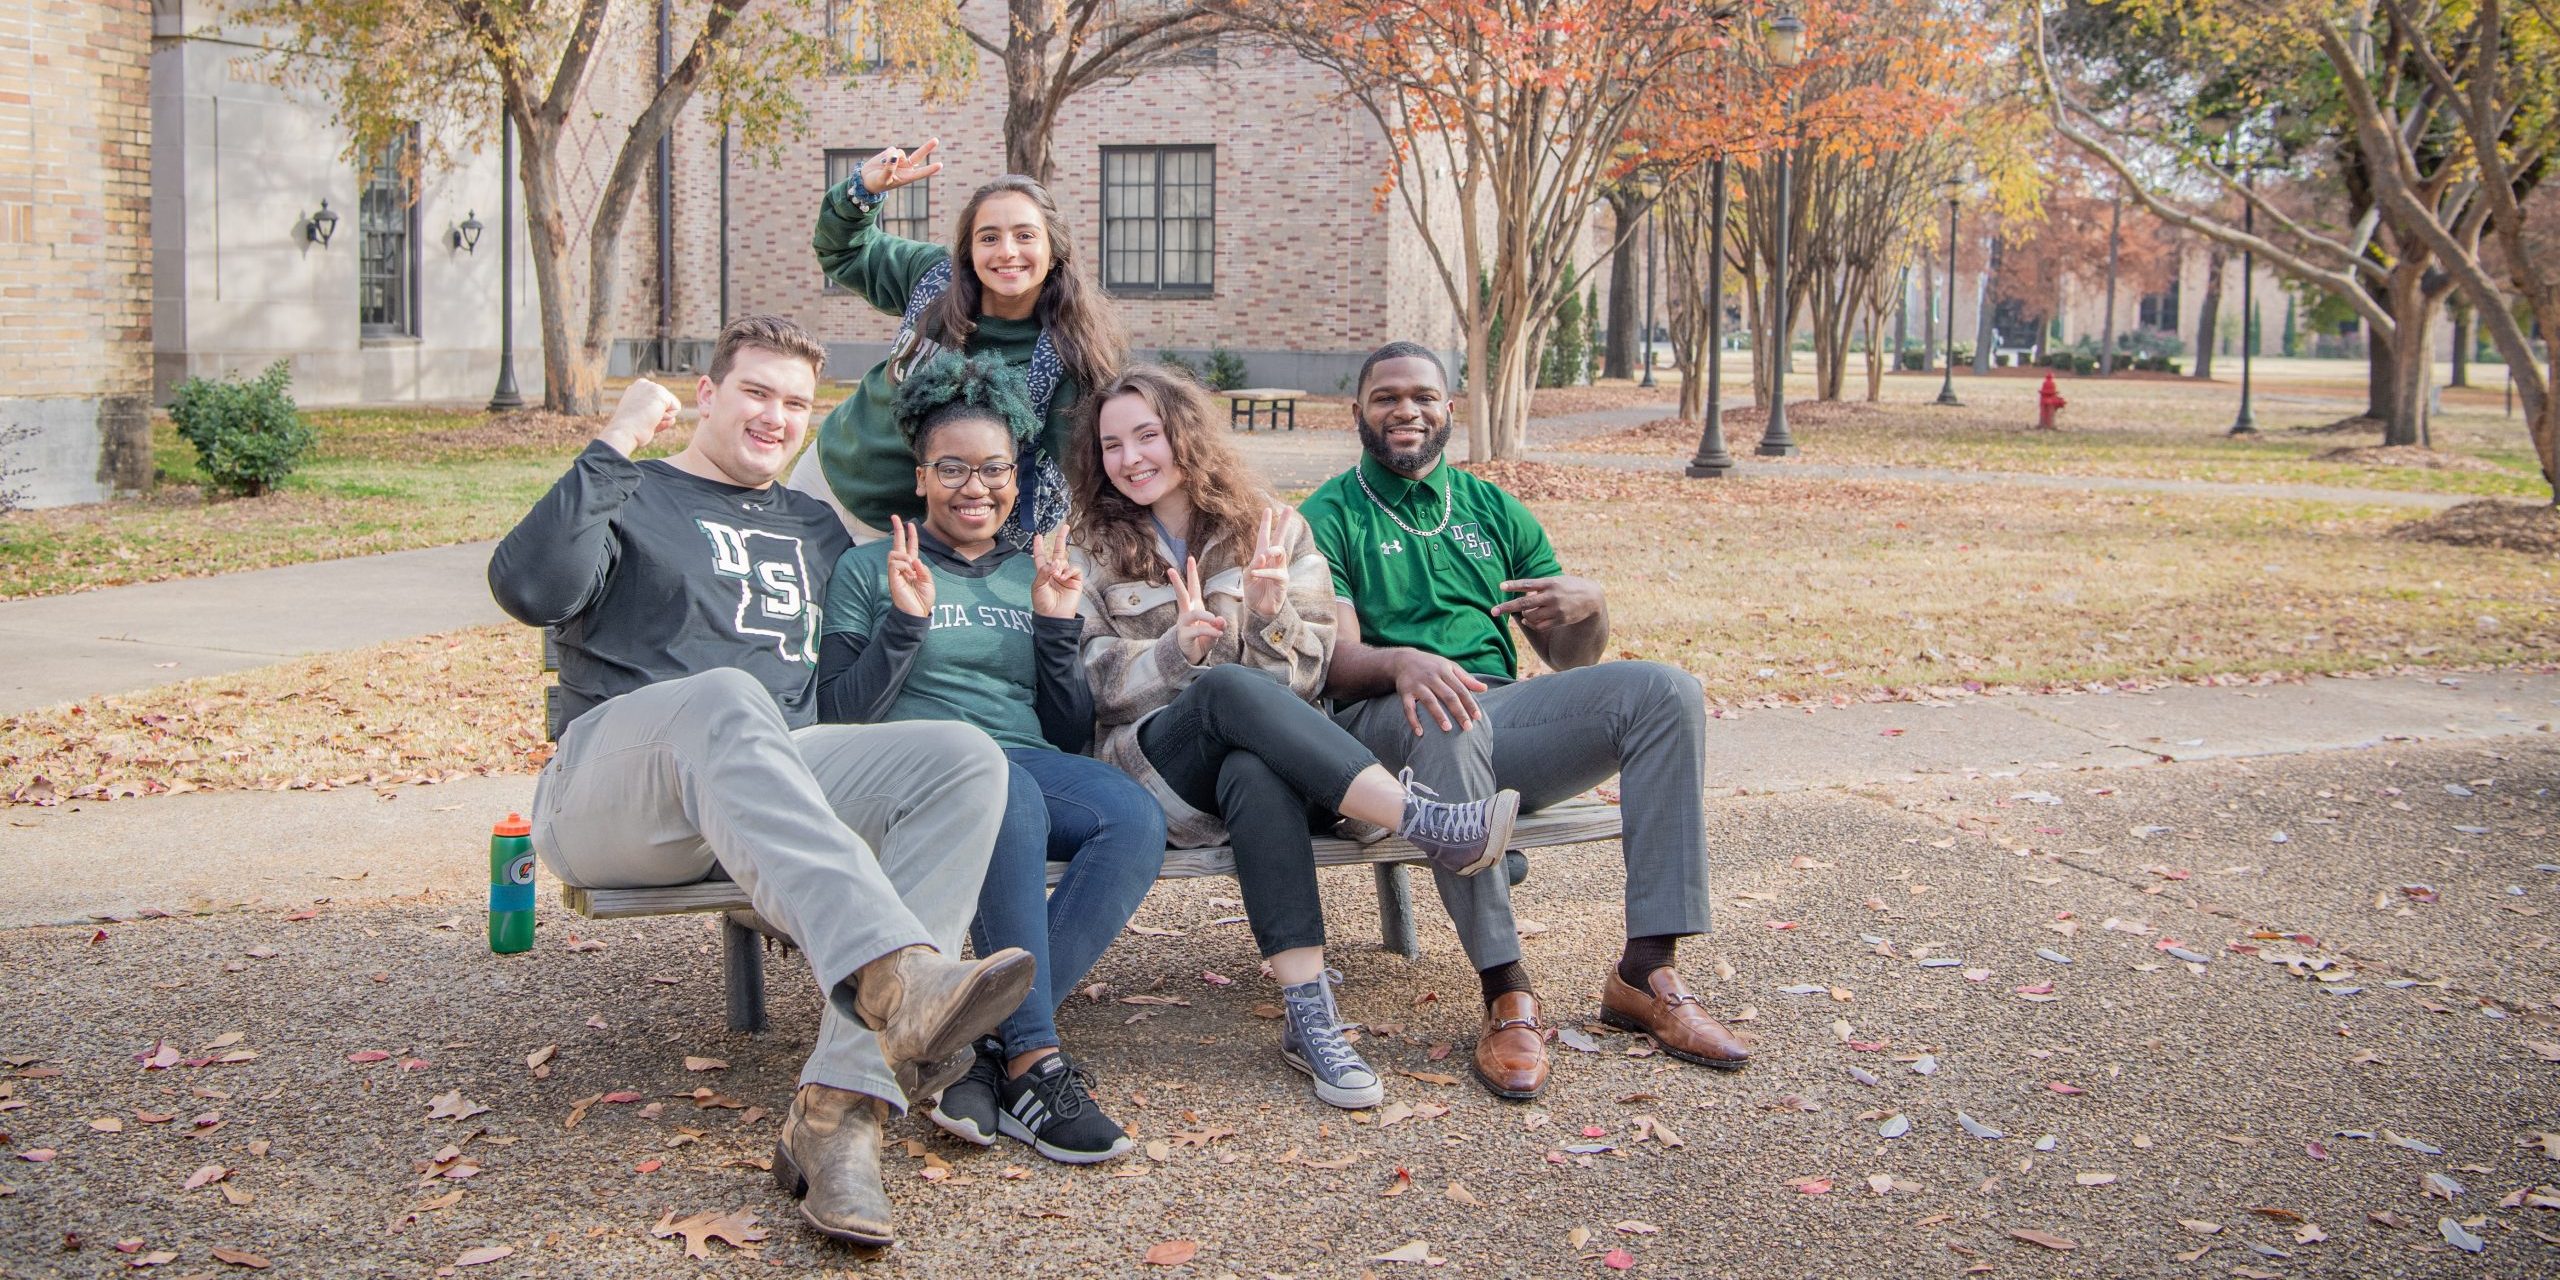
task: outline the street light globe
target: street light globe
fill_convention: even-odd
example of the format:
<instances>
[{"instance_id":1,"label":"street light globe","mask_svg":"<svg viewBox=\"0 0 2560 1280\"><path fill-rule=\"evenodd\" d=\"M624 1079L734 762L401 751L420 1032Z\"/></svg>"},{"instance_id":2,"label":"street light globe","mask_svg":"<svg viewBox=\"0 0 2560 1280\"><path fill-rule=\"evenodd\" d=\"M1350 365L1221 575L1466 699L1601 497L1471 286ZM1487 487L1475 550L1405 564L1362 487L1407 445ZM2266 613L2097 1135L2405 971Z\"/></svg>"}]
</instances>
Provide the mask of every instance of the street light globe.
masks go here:
<instances>
[{"instance_id":1,"label":"street light globe","mask_svg":"<svg viewBox=\"0 0 2560 1280\"><path fill-rule=\"evenodd\" d=\"M1950 202L1958 200L1963 194L1967 184L1962 175L1951 175L1942 180L1940 187L1942 198Z\"/></svg>"},{"instance_id":2,"label":"street light globe","mask_svg":"<svg viewBox=\"0 0 2560 1280\"><path fill-rule=\"evenodd\" d=\"M1771 21L1767 35L1767 44L1772 64L1782 68L1792 68L1800 64L1803 52L1802 44L1805 25L1801 19L1791 14L1782 14Z\"/></svg>"}]
</instances>

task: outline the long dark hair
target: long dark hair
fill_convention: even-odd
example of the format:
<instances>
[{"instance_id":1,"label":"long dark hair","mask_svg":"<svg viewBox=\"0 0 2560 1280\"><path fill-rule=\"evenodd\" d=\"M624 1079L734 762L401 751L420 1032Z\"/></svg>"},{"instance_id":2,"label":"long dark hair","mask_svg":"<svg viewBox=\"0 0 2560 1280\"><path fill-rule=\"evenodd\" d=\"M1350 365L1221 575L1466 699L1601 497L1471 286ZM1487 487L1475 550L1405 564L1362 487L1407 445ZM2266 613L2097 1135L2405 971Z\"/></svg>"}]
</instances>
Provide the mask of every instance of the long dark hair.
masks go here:
<instances>
[{"instance_id":1,"label":"long dark hair","mask_svg":"<svg viewBox=\"0 0 2560 1280\"><path fill-rule=\"evenodd\" d=\"M978 188L960 209L951 246L952 284L927 308L918 331L953 350L964 350L977 329L983 288L974 269L970 243L977 213L986 200L1007 193L1025 195L1040 213L1048 243L1051 267L1039 290L1034 316L1049 335L1070 375L1087 394L1112 378L1126 358L1126 339L1113 309L1087 272L1058 207L1042 185L1028 176L1008 173Z\"/></svg>"},{"instance_id":2,"label":"long dark hair","mask_svg":"<svg viewBox=\"0 0 2560 1280\"><path fill-rule=\"evenodd\" d=\"M1156 553L1150 513L1120 492L1103 467L1098 418L1103 404L1122 395L1138 395L1162 421L1174 463L1185 475L1184 487L1194 512L1188 543L1202 547L1221 534L1249 537L1274 499L1216 421L1216 410L1208 392L1191 376L1159 365L1138 363L1088 396L1078 407L1074 435L1065 460L1071 488L1078 541L1123 579L1160 579L1167 568Z\"/></svg>"}]
</instances>

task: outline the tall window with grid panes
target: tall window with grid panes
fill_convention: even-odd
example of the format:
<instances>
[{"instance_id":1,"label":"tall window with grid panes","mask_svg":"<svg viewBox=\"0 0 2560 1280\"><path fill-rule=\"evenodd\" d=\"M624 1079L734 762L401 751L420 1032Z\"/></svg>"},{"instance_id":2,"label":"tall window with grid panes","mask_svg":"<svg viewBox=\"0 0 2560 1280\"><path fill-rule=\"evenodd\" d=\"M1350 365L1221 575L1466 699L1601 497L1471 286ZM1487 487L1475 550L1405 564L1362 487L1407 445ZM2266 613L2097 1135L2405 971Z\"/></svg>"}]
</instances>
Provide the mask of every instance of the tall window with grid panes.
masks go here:
<instances>
[{"instance_id":1,"label":"tall window with grid panes","mask_svg":"<svg viewBox=\"0 0 2560 1280\"><path fill-rule=\"evenodd\" d=\"M359 331L364 338L404 338L417 336L417 211L409 178L402 172L415 145L414 130L395 134L384 147L370 156L363 171L359 208Z\"/></svg>"},{"instance_id":2,"label":"tall window with grid panes","mask_svg":"<svg viewBox=\"0 0 2560 1280\"><path fill-rule=\"evenodd\" d=\"M1105 287L1114 293L1147 296L1208 296L1214 288L1215 192L1216 151L1213 145L1139 147L1111 146L1102 148L1103 204L1102 264Z\"/></svg>"}]
</instances>

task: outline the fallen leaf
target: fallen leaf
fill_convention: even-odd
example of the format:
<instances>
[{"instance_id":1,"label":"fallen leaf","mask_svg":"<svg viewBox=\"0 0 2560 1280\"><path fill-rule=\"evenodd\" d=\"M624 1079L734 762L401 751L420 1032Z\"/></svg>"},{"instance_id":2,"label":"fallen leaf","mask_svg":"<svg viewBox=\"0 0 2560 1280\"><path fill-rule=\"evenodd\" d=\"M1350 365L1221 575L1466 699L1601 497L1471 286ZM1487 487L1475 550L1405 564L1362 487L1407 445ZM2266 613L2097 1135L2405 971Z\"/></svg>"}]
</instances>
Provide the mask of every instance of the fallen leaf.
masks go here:
<instances>
[{"instance_id":1,"label":"fallen leaf","mask_svg":"<svg viewBox=\"0 0 2560 1280\"><path fill-rule=\"evenodd\" d=\"M112 1133L122 1132L124 1122L119 1118L111 1117L93 1119L87 1122L91 1129L99 1132Z\"/></svg>"},{"instance_id":2,"label":"fallen leaf","mask_svg":"<svg viewBox=\"0 0 2560 1280\"><path fill-rule=\"evenodd\" d=\"M1613 1248L1603 1255L1602 1261L1604 1265L1613 1270L1625 1271L1632 1268L1635 1260L1631 1252L1623 1248Z\"/></svg>"},{"instance_id":3,"label":"fallen leaf","mask_svg":"<svg viewBox=\"0 0 2560 1280\"><path fill-rule=\"evenodd\" d=\"M1415 1239L1402 1246L1383 1254L1370 1257L1370 1261L1409 1263L1421 1263L1427 1265L1437 1265L1440 1260L1430 1254L1427 1243L1420 1239Z\"/></svg>"},{"instance_id":4,"label":"fallen leaf","mask_svg":"<svg viewBox=\"0 0 2560 1280\"><path fill-rule=\"evenodd\" d=\"M462 1120L487 1112L490 1108L464 1099L458 1087L432 1099L430 1112L427 1118L431 1120L443 1119Z\"/></svg>"},{"instance_id":5,"label":"fallen leaf","mask_svg":"<svg viewBox=\"0 0 2560 1280\"><path fill-rule=\"evenodd\" d=\"M1484 1202L1460 1182L1452 1180L1444 1191L1444 1198L1457 1203L1474 1207L1482 1207Z\"/></svg>"},{"instance_id":6,"label":"fallen leaf","mask_svg":"<svg viewBox=\"0 0 2560 1280\"><path fill-rule=\"evenodd\" d=\"M230 1172L226 1167L218 1165L207 1165L200 1168L188 1177L182 1190L193 1191L226 1177Z\"/></svg>"},{"instance_id":7,"label":"fallen leaf","mask_svg":"<svg viewBox=\"0 0 2560 1280\"><path fill-rule=\"evenodd\" d=\"M514 1254L515 1250L508 1246L480 1246L465 1251L456 1258L454 1265L458 1267L476 1266L501 1260Z\"/></svg>"},{"instance_id":8,"label":"fallen leaf","mask_svg":"<svg viewBox=\"0 0 2560 1280\"><path fill-rule=\"evenodd\" d=\"M1154 1244L1144 1254L1142 1260L1146 1265L1167 1266L1179 1266L1191 1261L1200 1247L1196 1241L1188 1239L1171 1239Z\"/></svg>"},{"instance_id":9,"label":"fallen leaf","mask_svg":"<svg viewBox=\"0 0 2560 1280\"><path fill-rule=\"evenodd\" d=\"M2485 1249L2485 1242L2481 1237L2466 1229L2452 1217L2442 1217L2439 1224L2440 1234L2448 1243L2468 1253L2479 1254Z\"/></svg>"},{"instance_id":10,"label":"fallen leaf","mask_svg":"<svg viewBox=\"0 0 2560 1280\"><path fill-rule=\"evenodd\" d=\"M2075 1175L2076 1184L2085 1187L2093 1187L2114 1184L2117 1180L2117 1175L2113 1173L2099 1172L2083 1172Z\"/></svg>"},{"instance_id":11,"label":"fallen leaf","mask_svg":"<svg viewBox=\"0 0 2560 1280\"><path fill-rule=\"evenodd\" d=\"M1613 1229L1625 1234L1646 1235L1658 1233L1659 1228L1651 1223L1631 1219L1613 1223Z\"/></svg>"},{"instance_id":12,"label":"fallen leaf","mask_svg":"<svg viewBox=\"0 0 2560 1280\"><path fill-rule=\"evenodd\" d=\"M671 1209L651 1229L652 1236L662 1239L683 1236L685 1256L701 1259L709 1257L708 1242L716 1238L736 1248L766 1239L768 1232L757 1225L757 1215L749 1209L737 1209L726 1213L702 1212L677 1221Z\"/></svg>"},{"instance_id":13,"label":"fallen leaf","mask_svg":"<svg viewBox=\"0 0 2560 1280\"><path fill-rule=\"evenodd\" d=\"M726 1061L707 1057L687 1056L684 1060L684 1069L689 1072L701 1072L725 1070L730 1066Z\"/></svg>"},{"instance_id":14,"label":"fallen leaf","mask_svg":"<svg viewBox=\"0 0 2560 1280\"><path fill-rule=\"evenodd\" d=\"M216 1260L229 1264L255 1270L264 1270L272 1264L267 1258L242 1250L217 1245L211 1247L211 1253Z\"/></svg>"},{"instance_id":15,"label":"fallen leaf","mask_svg":"<svg viewBox=\"0 0 2560 1280\"><path fill-rule=\"evenodd\" d=\"M2223 1225L2215 1222L2191 1219L2179 1219L2179 1224L2190 1232L2202 1235L2215 1235L2221 1233L2224 1229Z\"/></svg>"},{"instance_id":16,"label":"fallen leaf","mask_svg":"<svg viewBox=\"0 0 2560 1280\"><path fill-rule=\"evenodd\" d=\"M2070 1239L2031 1229L2011 1229L2007 1234L2013 1238L2054 1251L2071 1251L2078 1248L2078 1242Z\"/></svg>"},{"instance_id":17,"label":"fallen leaf","mask_svg":"<svg viewBox=\"0 0 2560 1280\"><path fill-rule=\"evenodd\" d=\"M558 1044L547 1044L527 1055L526 1064L529 1070L538 1071L557 1056Z\"/></svg>"}]
</instances>

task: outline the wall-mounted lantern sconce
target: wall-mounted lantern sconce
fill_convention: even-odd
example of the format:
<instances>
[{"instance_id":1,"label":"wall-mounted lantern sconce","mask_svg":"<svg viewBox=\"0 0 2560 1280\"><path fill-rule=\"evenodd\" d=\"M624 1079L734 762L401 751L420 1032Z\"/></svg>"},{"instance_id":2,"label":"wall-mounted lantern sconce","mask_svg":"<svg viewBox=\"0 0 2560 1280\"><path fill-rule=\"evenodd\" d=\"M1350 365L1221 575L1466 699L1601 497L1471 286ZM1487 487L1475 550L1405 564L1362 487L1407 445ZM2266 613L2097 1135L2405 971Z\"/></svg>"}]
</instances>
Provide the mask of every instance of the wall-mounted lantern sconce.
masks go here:
<instances>
[{"instance_id":1,"label":"wall-mounted lantern sconce","mask_svg":"<svg viewBox=\"0 0 2560 1280\"><path fill-rule=\"evenodd\" d=\"M475 252L477 243L484 228L482 223L477 219L475 210L467 213L466 219L450 232L451 244L467 254Z\"/></svg>"},{"instance_id":2,"label":"wall-mounted lantern sconce","mask_svg":"<svg viewBox=\"0 0 2560 1280\"><path fill-rule=\"evenodd\" d=\"M329 208L327 200L322 199L319 210L306 221L305 232L308 241L325 249L332 238L339 217Z\"/></svg>"}]
</instances>

